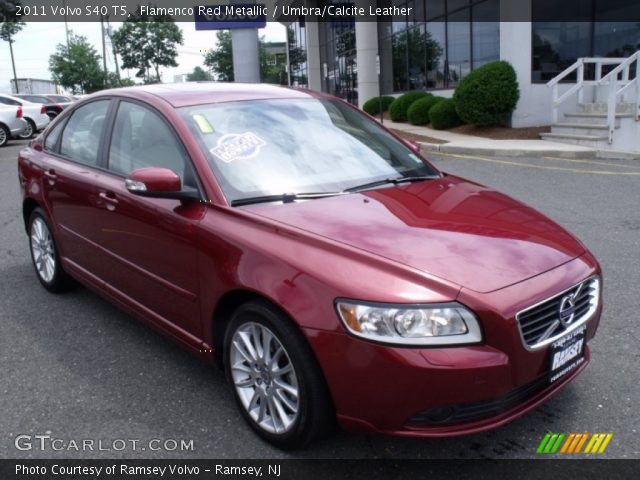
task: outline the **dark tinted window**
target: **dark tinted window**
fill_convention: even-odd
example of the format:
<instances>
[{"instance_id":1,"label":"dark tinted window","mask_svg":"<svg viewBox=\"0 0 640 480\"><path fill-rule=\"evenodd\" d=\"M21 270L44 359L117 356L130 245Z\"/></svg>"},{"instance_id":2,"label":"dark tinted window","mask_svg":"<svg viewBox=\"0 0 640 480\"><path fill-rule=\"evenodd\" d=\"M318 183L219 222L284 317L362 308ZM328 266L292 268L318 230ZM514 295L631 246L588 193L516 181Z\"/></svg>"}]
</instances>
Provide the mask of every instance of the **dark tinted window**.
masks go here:
<instances>
[{"instance_id":1,"label":"dark tinted window","mask_svg":"<svg viewBox=\"0 0 640 480\"><path fill-rule=\"evenodd\" d=\"M136 169L148 167L162 167L170 169L179 175L185 185L196 187L190 163L184 150L172 131L159 115L147 108L130 102L121 102L119 106L112 135L109 153L109 169L122 174L126 175Z\"/></svg>"},{"instance_id":2,"label":"dark tinted window","mask_svg":"<svg viewBox=\"0 0 640 480\"><path fill-rule=\"evenodd\" d=\"M97 165L99 150L99 143L103 130L106 116L110 102L109 100L100 100L85 105L79 108L74 112L64 128L60 148L60 153L75 161L89 165Z\"/></svg>"},{"instance_id":3,"label":"dark tinted window","mask_svg":"<svg viewBox=\"0 0 640 480\"><path fill-rule=\"evenodd\" d=\"M17 106L21 105L21 103L15 100L5 97L0 96L0 103L3 104Z\"/></svg>"},{"instance_id":4,"label":"dark tinted window","mask_svg":"<svg viewBox=\"0 0 640 480\"><path fill-rule=\"evenodd\" d=\"M21 95L20 98L22 98L26 100L31 102L44 104L51 103L47 98L41 96L31 95Z\"/></svg>"},{"instance_id":5,"label":"dark tinted window","mask_svg":"<svg viewBox=\"0 0 640 480\"><path fill-rule=\"evenodd\" d=\"M71 102L71 99L67 97L63 96L52 95L47 97L57 102L66 103Z\"/></svg>"}]
</instances>

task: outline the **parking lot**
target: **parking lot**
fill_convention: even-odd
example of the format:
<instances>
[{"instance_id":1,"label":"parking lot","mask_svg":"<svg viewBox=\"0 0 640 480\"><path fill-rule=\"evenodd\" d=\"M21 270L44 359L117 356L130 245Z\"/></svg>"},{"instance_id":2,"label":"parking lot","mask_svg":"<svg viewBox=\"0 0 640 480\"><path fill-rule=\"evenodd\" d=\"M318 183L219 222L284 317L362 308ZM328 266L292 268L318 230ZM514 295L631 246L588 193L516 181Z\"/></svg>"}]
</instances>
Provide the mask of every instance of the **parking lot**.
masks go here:
<instances>
[{"instance_id":1,"label":"parking lot","mask_svg":"<svg viewBox=\"0 0 640 480\"><path fill-rule=\"evenodd\" d=\"M440 169L496 188L530 204L571 230L591 249L603 266L605 286L605 310L598 334L592 342L592 363L574 382L543 406L501 429L471 436L439 440L413 440L340 433L295 453L282 452L262 442L243 422L221 372L212 369L83 287L57 297L46 292L37 281L31 265L21 214L16 162L17 152L27 142L14 142L0 150L0 413L0 457L5 458L479 458L536 458L536 448L545 432L612 432L613 438L603 458L639 458L640 454L638 403L640 399L638 311L640 307L640 160L572 160L552 158L491 158L480 155L429 156ZM42 435L71 440L93 439L113 446L113 439L141 439L138 449L92 451L16 449L14 442L17 435ZM152 449L142 447L150 439L194 441L190 450Z\"/></svg>"}]
</instances>

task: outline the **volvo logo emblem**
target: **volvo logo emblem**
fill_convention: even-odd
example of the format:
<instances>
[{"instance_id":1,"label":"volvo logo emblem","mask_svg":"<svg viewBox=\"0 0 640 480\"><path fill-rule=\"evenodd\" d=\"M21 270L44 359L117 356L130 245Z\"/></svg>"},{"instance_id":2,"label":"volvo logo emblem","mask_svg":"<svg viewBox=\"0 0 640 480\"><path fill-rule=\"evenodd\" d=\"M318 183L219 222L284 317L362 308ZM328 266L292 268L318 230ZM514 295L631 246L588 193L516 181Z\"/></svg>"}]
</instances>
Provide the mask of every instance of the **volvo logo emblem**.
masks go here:
<instances>
[{"instance_id":1,"label":"volvo logo emblem","mask_svg":"<svg viewBox=\"0 0 640 480\"><path fill-rule=\"evenodd\" d=\"M562 325L566 328L573 322L575 315L576 308L575 304L576 296L575 294L571 294L562 298L559 308L559 319Z\"/></svg>"}]
</instances>

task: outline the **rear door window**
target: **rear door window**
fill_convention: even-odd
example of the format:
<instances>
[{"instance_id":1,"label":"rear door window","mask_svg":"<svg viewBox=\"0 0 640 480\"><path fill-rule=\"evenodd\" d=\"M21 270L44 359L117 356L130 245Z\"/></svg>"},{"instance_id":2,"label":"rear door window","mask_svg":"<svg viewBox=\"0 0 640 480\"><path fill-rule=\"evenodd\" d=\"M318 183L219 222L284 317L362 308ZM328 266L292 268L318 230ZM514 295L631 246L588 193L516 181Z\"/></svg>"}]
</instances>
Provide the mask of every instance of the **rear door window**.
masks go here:
<instances>
[{"instance_id":1,"label":"rear door window","mask_svg":"<svg viewBox=\"0 0 640 480\"><path fill-rule=\"evenodd\" d=\"M86 104L74 111L67 123L62 134L60 146L60 154L74 161L88 165L95 166L98 164L100 142L105 125L105 121L111 100L101 100Z\"/></svg>"}]
</instances>

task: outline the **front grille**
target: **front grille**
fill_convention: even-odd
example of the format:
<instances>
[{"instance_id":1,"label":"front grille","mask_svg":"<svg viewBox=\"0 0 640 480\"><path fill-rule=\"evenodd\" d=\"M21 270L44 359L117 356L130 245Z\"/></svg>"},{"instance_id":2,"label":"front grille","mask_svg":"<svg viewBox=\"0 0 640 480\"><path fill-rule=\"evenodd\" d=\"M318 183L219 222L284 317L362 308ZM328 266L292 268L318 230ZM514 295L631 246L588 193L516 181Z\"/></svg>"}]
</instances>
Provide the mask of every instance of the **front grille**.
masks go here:
<instances>
[{"instance_id":1,"label":"front grille","mask_svg":"<svg viewBox=\"0 0 640 480\"><path fill-rule=\"evenodd\" d=\"M575 329L586 321L595 311L598 304L600 283L598 277L592 277L548 299L520 312L516 316L523 341L529 349L536 349L548 345L569 331ZM575 309L572 319L565 318L561 320L560 309L562 304L567 297L571 297Z\"/></svg>"},{"instance_id":2,"label":"front grille","mask_svg":"<svg viewBox=\"0 0 640 480\"><path fill-rule=\"evenodd\" d=\"M503 412L527 400L543 389L549 382L548 375L543 375L532 382L515 389L501 397L472 403L435 407L418 413L410 418L406 423L411 426L434 425L444 425L467 422L498 415Z\"/></svg>"}]
</instances>

